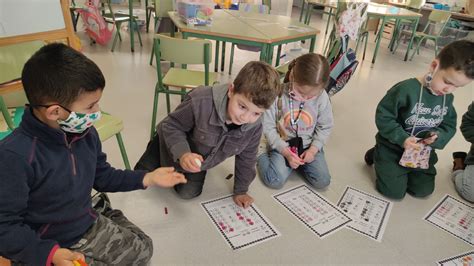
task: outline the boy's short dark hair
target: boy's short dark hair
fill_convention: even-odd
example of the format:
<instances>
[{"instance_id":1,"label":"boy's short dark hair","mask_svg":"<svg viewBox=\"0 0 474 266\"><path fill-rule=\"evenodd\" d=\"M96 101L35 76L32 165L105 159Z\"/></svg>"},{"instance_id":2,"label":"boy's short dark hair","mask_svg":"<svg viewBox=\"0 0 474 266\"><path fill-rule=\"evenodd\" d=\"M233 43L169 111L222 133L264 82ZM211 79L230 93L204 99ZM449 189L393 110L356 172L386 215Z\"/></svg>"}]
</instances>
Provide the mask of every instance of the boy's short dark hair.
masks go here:
<instances>
[{"instance_id":1,"label":"boy's short dark hair","mask_svg":"<svg viewBox=\"0 0 474 266\"><path fill-rule=\"evenodd\" d=\"M469 79L474 79L474 42L467 40L460 40L451 43L443 48L436 58L440 61L440 69L446 69L452 67L457 71L462 71Z\"/></svg>"},{"instance_id":2,"label":"boy's short dark hair","mask_svg":"<svg viewBox=\"0 0 474 266\"><path fill-rule=\"evenodd\" d=\"M39 50L26 62L22 72L22 81L25 92L29 102L33 106L54 102L69 107L77 98L82 92L93 92L99 89L102 90L105 86L105 80L103 74L95 63L84 55L70 47L60 43L54 43L44 46Z\"/></svg>"},{"instance_id":3,"label":"boy's short dark hair","mask_svg":"<svg viewBox=\"0 0 474 266\"><path fill-rule=\"evenodd\" d=\"M251 61L242 68L233 82L235 93L244 94L252 103L261 108L268 109L273 103L280 91L280 79L276 70L267 63L258 61Z\"/></svg>"}]
</instances>

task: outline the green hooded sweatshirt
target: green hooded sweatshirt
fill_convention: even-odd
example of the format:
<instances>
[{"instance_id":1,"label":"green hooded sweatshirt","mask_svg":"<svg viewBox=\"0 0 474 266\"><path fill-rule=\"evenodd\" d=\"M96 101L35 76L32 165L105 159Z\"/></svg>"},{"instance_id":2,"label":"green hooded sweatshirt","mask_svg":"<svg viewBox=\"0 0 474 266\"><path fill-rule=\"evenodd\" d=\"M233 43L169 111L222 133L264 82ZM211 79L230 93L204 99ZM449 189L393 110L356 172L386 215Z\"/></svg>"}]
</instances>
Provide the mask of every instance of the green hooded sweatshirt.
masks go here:
<instances>
[{"instance_id":1,"label":"green hooded sweatshirt","mask_svg":"<svg viewBox=\"0 0 474 266\"><path fill-rule=\"evenodd\" d=\"M442 149L454 135L456 130L456 113L453 104L454 95L450 94L443 96L437 96L432 94L430 90L424 87L421 89L421 83L415 78L411 78L398 83L390 89L377 106L376 115L376 125L379 131L376 137L377 143L385 145L398 153L403 153L403 143L412 134L417 137L423 138L430 132L435 132L438 136L437 140L430 146L435 149ZM422 93L420 100L420 89Z\"/></svg>"}]
</instances>

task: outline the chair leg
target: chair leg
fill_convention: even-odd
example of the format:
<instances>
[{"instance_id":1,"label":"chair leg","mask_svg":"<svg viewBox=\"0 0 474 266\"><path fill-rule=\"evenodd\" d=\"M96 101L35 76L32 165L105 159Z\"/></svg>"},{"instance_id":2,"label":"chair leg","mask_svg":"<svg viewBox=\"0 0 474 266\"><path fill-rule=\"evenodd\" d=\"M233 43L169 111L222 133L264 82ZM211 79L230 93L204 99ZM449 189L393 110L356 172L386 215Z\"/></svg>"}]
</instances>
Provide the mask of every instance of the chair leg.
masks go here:
<instances>
[{"instance_id":1,"label":"chair leg","mask_svg":"<svg viewBox=\"0 0 474 266\"><path fill-rule=\"evenodd\" d=\"M392 54L396 54L395 53L399 45L400 41L402 37L402 35L403 34L399 33L397 39L395 41L395 45L392 51ZM407 49L409 49L408 46Z\"/></svg>"},{"instance_id":2,"label":"chair leg","mask_svg":"<svg viewBox=\"0 0 474 266\"><path fill-rule=\"evenodd\" d=\"M416 52L417 54L417 51L419 55L419 47L423 39L424 38L419 38L416 44L416 47L413 52L411 58L410 56L410 61L412 60Z\"/></svg>"},{"instance_id":3,"label":"chair leg","mask_svg":"<svg viewBox=\"0 0 474 266\"><path fill-rule=\"evenodd\" d=\"M121 27L121 22L117 23L116 24L116 28L118 36L120 41L122 42L122 39L120 31Z\"/></svg>"},{"instance_id":4,"label":"chair leg","mask_svg":"<svg viewBox=\"0 0 474 266\"><path fill-rule=\"evenodd\" d=\"M149 31L149 28L150 22L152 11L151 9L147 9L146 16L146 33L150 32ZM146 6L145 8L147 8Z\"/></svg>"},{"instance_id":5,"label":"chair leg","mask_svg":"<svg viewBox=\"0 0 474 266\"><path fill-rule=\"evenodd\" d=\"M154 45L152 45L152 51L151 52L149 64L152 65L153 65L154 51L155 47L154 49Z\"/></svg>"},{"instance_id":6,"label":"chair leg","mask_svg":"<svg viewBox=\"0 0 474 266\"><path fill-rule=\"evenodd\" d=\"M226 43L224 40L222 43L221 63L221 69L222 73L224 71L225 61L225 53Z\"/></svg>"},{"instance_id":7,"label":"chair leg","mask_svg":"<svg viewBox=\"0 0 474 266\"><path fill-rule=\"evenodd\" d=\"M170 95L168 91L169 89L170 88L166 87L166 99L167 109L167 113L169 114L171 110L170 105Z\"/></svg>"},{"instance_id":8,"label":"chair leg","mask_svg":"<svg viewBox=\"0 0 474 266\"><path fill-rule=\"evenodd\" d=\"M119 30L117 27L116 32L116 34L115 34L111 50L111 52L114 52L115 47L118 37L121 41L120 36Z\"/></svg>"},{"instance_id":9,"label":"chair leg","mask_svg":"<svg viewBox=\"0 0 474 266\"><path fill-rule=\"evenodd\" d=\"M153 109L151 125L150 138L150 140L153 139L153 135L154 137L156 123L157 109L159 94L161 90L162 89L157 86L159 86L158 82L155 87L155 91L153 105Z\"/></svg>"},{"instance_id":10,"label":"chair leg","mask_svg":"<svg viewBox=\"0 0 474 266\"><path fill-rule=\"evenodd\" d=\"M128 158L126 151L121 135L121 133L120 132L116 134L117 141L119 146L123 161L126 169L131 170L130 164Z\"/></svg>"},{"instance_id":11,"label":"chair leg","mask_svg":"<svg viewBox=\"0 0 474 266\"><path fill-rule=\"evenodd\" d=\"M229 66L229 75L231 75L232 67L233 66L234 54L235 44L233 43L232 42L231 47L230 59Z\"/></svg>"},{"instance_id":12,"label":"chair leg","mask_svg":"<svg viewBox=\"0 0 474 266\"><path fill-rule=\"evenodd\" d=\"M218 72L218 68L219 64L218 66L219 56L219 50L220 42L216 40L215 56L215 59L214 72Z\"/></svg>"},{"instance_id":13,"label":"chair leg","mask_svg":"<svg viewBox=\"0 0 474 266\"><path fill-rule=\"evenodd\" d=\"M141 37L140 30L139 31L138 26L136 31L138 36L139 42L141 47L143 47L143 45ZM135 20L134 19L135 25L138 25Z\"/></svg>"},{"instance_id":14,"label":"chair leg","mask_svg":"<svg viewBox=\"0 0 474 266\"><path fill-rule=\"evenodd\" d=\"M363 55L362 59L364 60L365 58L367 46L368 40L369 35L368 32L367 32L364 37L365 42L364 47Z\"/></svg>"}]
</instances>

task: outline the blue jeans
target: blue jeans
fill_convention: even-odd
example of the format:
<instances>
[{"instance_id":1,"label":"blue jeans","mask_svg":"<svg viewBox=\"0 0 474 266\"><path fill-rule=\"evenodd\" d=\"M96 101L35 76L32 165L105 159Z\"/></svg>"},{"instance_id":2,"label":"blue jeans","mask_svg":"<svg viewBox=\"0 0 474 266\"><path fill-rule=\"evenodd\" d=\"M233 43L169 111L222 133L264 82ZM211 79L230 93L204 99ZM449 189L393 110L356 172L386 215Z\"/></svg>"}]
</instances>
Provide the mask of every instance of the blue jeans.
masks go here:
<instances>
[{"instance_id":1,"label":"blue jeans","mask_svg":"<svg viewBox=\"0 0 474 266\"><path fill-rule=\"evenodd\" d=\"M274 149L267 154L262 154L257 160L257 169L262 180L265 185L271 188L277 189L281 189L294 169L286 165L284 156ZM296 169L302 172L303 176L312 187L319 189L327 187L330 183L330 176L327 164L325 159L323 149L315 155L314 161L301 166Z\"/></svg>"},{"instance_id":2,"label":"blue jeans","mask_svg":"<svg viewBox=\"0 0 474 266\"><path fill-rule=\"evenodd\" d=\"M467 165L465 169L463 170L458 170L453 172L453 179L457 191L462 197L468 201L473 202L474 202L474 165Z\"/></svg>"}]
</instances>

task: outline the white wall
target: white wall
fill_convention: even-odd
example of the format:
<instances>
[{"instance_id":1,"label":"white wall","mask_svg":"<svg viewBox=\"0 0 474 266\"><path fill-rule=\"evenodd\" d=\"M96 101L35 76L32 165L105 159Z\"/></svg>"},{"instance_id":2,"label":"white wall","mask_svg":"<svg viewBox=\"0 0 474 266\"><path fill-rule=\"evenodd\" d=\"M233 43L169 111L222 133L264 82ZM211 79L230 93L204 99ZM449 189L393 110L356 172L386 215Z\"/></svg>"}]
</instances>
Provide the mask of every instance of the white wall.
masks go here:
<instances>
[{"instance_id":1,"label":"white wall","mask_svg":"<svg viewBox=\"0 0 474 266\"><path fill-rule=\"evenodd\" d=\"M28 34L31 33L47 31L66 28L65 27L63 16L59 0L0 0L0 37Z\"/></svg>"}]
</instances>

